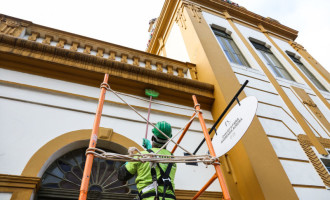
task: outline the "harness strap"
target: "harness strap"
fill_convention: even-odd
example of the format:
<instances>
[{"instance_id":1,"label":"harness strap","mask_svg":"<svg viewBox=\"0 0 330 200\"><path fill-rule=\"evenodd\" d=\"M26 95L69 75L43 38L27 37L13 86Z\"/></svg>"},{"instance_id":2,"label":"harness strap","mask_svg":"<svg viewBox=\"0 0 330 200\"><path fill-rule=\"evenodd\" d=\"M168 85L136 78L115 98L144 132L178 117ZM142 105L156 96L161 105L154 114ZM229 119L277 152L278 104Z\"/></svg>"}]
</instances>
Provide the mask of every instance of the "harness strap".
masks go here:
<instances>
[{"instance_id":1,"label":"harness strap","mask_svg":"<svg viewBox=\"0 0 330 200\"><path fill-rule=\"evenodd\" d=\"M170 178L170 174L173 164L174 163L169 163L165 171L165 173L158 162L157 165L160 170L161 175L159 179L157 181L157 186L159 185L163 185L163 196L162 194L163 200L165 200L166 192L168 186L172 191L174 194L174 191L172 183ZM155 177L157 178L157 176L156 171L154 167L152 167L151 170L152 179L155 184ZM158 199L158 188L155 188L156 194L156 199ZM152 149L150 149L146 150L150 153L154 153Z\"/></svg>"},{"instance_id":2,"label":"harness strap","mask_svg":"<svg viewBox=\"0 0 330 200\"><path fill-rule=\"evenodd\" d=\"M165 172L162 169L159 164L158 162L157 165L159 167L161 175L157 182L160 185L164 185L163 192L163 200L165 199L165 196L168 185L170 189L171 190L172 190L174 194L173 186L169 175L173 165L173 163L169 163L167 168Z\"/></svg>"}]
</instances>

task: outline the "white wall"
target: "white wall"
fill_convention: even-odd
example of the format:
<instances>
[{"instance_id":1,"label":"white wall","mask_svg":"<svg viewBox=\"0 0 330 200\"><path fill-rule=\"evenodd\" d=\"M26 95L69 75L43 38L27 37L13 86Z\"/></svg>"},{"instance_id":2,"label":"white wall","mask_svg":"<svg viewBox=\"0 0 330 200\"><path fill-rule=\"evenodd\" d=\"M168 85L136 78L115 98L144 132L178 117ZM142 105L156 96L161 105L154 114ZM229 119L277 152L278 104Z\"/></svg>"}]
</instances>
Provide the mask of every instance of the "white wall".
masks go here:
<instances>
[{"instance_id":1,"label":"white wall","mask_svg":"<svg viewBox=\"0 0 330 200\"><path fill-rule=\"evenodd\" d=\"M12 193L0 193L0 199L3 200L10 200L12 195Z\"/></svg>"},{"instance_id":2,"label":"white wall","mask_svg":"<svg viewBox=\"0 0 330 200\"><path fill-rule=\"evenodd\" d=\"M4 69L0 69L0 80L8 83L0 82L0 120L1 124L0 129L0 163L6 163L6 165L0 165L0 174L20 175L25 166L34 153L51 140L59 136L68 132L83 129L91 129L93 124L97 101L79 97L72 95L59 93L58 91L98 98L100 89L68 82L28 74ZM105 103L100 127L112 128L115 132L131 139L140 144L145 133L146 123L135 113L126 106L114 103L119 101L113 94L107 93L105 98L114 102L112 103ZM176 179L176 189L198 190L205 184L214 173L213 167L206 168L202 163L197 166L188 166L184 164L179 164ZM189 111L153 104L150 120L154 123L161 120L165 120L172 124L173 128L173 133L175 133L187 123L193 112L191 107L176 105L178 106L191 109ZM198 119L192 125L181 144L188 150L193 152L203 137ZM130 104L148 108L149 103L132 98L124 97ZM219 183L215 182L209 189L211 191L220 191ZM205 119L212 120L211 112L207 111L203 112ZM30 86L42 87L55 90L51 92L34 88ZM138 109L143 116L147 116L147 109ZM199 152L199 154L204 154L207 150L205 144ZM183 155L182 149L177 149L175 155ZM26 87L9 83L14 82L29 85ZM189 176L189 181L194 181L194 186L186 184ZM152 127L149 127L149 138L151 138L151 131ZM57 155L52 158L53 160L62 155ZM212 126L212 123L207 123L208 128ZM172 149L172 143L167 149ZM166 114L160 111L166 111ZM178 114L186 116L179 116Z\"/></svg>"}]
</instances>

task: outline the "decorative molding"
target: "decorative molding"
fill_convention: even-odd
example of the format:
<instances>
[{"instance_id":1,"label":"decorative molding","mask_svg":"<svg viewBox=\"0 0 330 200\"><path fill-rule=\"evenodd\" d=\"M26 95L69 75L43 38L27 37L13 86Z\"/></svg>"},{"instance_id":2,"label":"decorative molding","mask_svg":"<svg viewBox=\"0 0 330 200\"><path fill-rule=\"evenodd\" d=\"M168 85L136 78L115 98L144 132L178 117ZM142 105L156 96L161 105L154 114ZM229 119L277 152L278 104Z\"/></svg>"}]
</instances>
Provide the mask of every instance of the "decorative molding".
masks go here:
<instances>
[{"instance_id":1,"label":"decorative molding","mask_svg":"<svg viewBox=\"0 0 330 200\"><path fill-rule=\"evenodd\" d=\"M151 61L150 60L146 60L145 63L146 63L145 66L146 69L150 69L151 70L152 69L151 65Z\"/></svg>"},{"instance_id":2,"label":"decorative molding","mask_svg":"<svg viewBox=\"0 0 330 200\"><path fill-rule=\"evenodd\" d=\"M41 34L37 32L33 32L32 31L31 36L28 37L28 40L35 41L36 41L36 40L40 35Z\"/></svg>"},{"instance_id":3,"label":"decorative molding","mask_svg":"<svg viewBox=\"0 0 330 200\"><path fill-rule=\"evenodd\" d=\"M139 58L137 57L133 57L133 65L135 66L139 66Z\"/></svg>"},{"instance_id":4,"label":"decorative molding","mask_svg":"<svg viewBox=\"0 0 330 200\"><path fill-rule=\"evenodd\" d=\"M30 159L23 170L22 175L27 176L41 176L43 172L41 170L44 165L49 158L57 151L62 148L74 142L78 141L82 141L90 139L91 129L84 129L80 130L77 130L65 133L51 140L40 148L36 152ZM122 135L112 131L111 129L107 128L100 127L99 132L98 139L101 140L100 136L106 137L106 140L118 144L127 149L133 146L139 149L139 150L143 149L141 146L132 140Z\"/></svg>"},{"instance_id":5,"label":"decorative molding","mask_svg":"<svg viewBox=\"0 0 330 200\"><path fill-rule=\"evenodd\" d=\"M196 67L189 67L192 65L188 64L188 66L190 73L192 79L194 80L198 80L198 73Z\"/></svg>"},{"instance_id":6,"label":"decorative molding","mask_svg":"<svg viewBox=\"0 0 330 200\"><path fill-rule=\"evenodd\" d=\"M224 15L225 19L230 20L232 20L234 18L230 15L229 14L227 10L226 10L222 12Z\"/></svg>"},{"instance_id":7,"label":"decorative molding","mask_svg":"<svg viewBox=\"0 0 330 200\"><path fill-rule=\"evenodd\" d=\"M298 134L298 140L303 149L307 155L309 159L320 176L322 180L327 187L330 187L330 174L321 162L317 155L316 155L311 147L312 146L313 146L312 142L310 140L307 135L300 134L299 136ZM330 139L322 138L318 137L319 142L326 148L330 148Z\"/></svg>"},{"instance_id":8,"label":"decorative molding","mask_svg":"<svg viewBox=\"0 0 330 200\"><path fill-rule=\"evenodd\" d=\"M187 28L186 23L186 19L184 15L184 6L181 6L178 10L176 14L175 21L177 24L186 30Z\"/></svg>"},{"instance_id":9,"label":"decorative molding","mask_svg":"<svg viewBox=\"0 0 330 200\"><path fill-rule=\"evenodd\" d=\"M303 50L301 51L306 51L306 49L301 45L296 42L292 41L289 41L289 43L296 51Z\"/></svg>"},{"instance_id":10,"label":"decorative molding","mask_svg":"<svg viewBox=\"0 0 330 200\"><path fill-rule=\"evenodd\" d=\"M83 53L89 54L93 50L104 49L102 54L109 54L109 60L116 60L116 55L120 55L124 54L128 56L127 57L128 63L131 63L130 59L135 57L139 58L139 62L145 62L145 60L149 60L151 65L158 63L156 62L161 63L164 67L168 65L173 66L173 70L177 70L178 68L182 68L185 75L189 69L187 66L188 63L168 58L129 48L113 44L82 36L46 27L35 24L29 22L30 24L26 30L25 34L28 38L29 41L35 41L38 39L42 39L44 44L49 44L53 41L60 41L60 39L66 40L64 44L71 44L70 50L74 51L78 51L79 47L83 48ZM3 26L5 18L11 18L4 15L0 15L0 19L1 20L0 26ZM93 53L93 56L102 58L101 54L98 51L95 56ZM61 41L54 46L58 45L59 47L64 46ZM161 48L164 55L166 54L165 48ZM19 19L14 19L18 21L24 21ZM21 38L17 38L20 40L26 40ZM197 67L192 64L191 67ZM14 37L21 36L18 35ZM37 46L39 46L39 41Z\"/></svg>"},{"instance_id":11,"label":"decorative molding","mask_svg":"<svg viewBox=\"0 0 330 200\"><path fill-rule=\"evenodd\" d=\"M116 54L116 52L112 51L110 51L109 56L109 60L115 60Z\"/></svg>"},{"instance_id":12,"label":"decorative molding","mask_svg":"<svg viewBox=\"0 0 330 200\"><path fill-rule=\"evenodd\" d=\"M182 68L178 68L177 70L179 78L180 77L184 77L183 69Z\"/></svg>"},{"instance_id":13,"label":"decorative molding","mask_svg":"<svg viewBox=\"0 0 330 200\"><path fill-rule=\"evenodd\" d=\"M121 59L122 64L123 63L127 63L127 61L128 55L124 54L120 55L122 56Z\"/></svg>"},{"instance_id":14,"label":"decorative molding","mask_svg":"<svg viewBox=\"0 0 330 200\"><path fill-rule=\"evenodd\" d=\"M72 42L72 44L70 48L70 50L74 51L78 51L77 50L80 44L76 42Z\"/></svg>"},{"instance_id":15,"label":"decorative molding","mask_svg":"<svg viewBox=\"0 0 330 200\"><path fill-rule=\"evenodd\" d=\"M50 45L51 40L52 42L53 37L49 35L46 35L45 38L42 43L45 44Z\"/></svg>"},{"instance_id":16,"label":"decorative molding","mask_svg":"<svg viewBox=\"0 0 330 200\"><path fill-rule=\"evenodd\" d=\"M171 75L175 74L174 73L173 70L173 66L168 65L167 68L167 73Z\"/></svg>"},{"instance_id":17,"label":"decorative molding","mask_svg":"<svg viewBox=\"0 0 330 200\"><path fill-rule=\"evenodd\" d=\"M99 48L98 47L96 56L99 57L103 57L104 55L104 49L103 48Z\"/></svg>"},{"instance_id":18,"label":"decorative molding","mask_svg":"<svg viewBox=\"0 0 330 200\"><path fill-rule=\"evenodd\" d=\"M59 41L56 46L56 47L63 48L64 48L64 46L66 42L66 40L64 39L59 39Z\"/></svg>"},{"instance_id":19,"label":"decorative molding","mask_svg":"<svg viewBox=\"0 0 330 200\"><path fill-rule=\"evenodd\" d=\"M311 114L315 119L328 135L329 135L330 131L330 124L327 119L322 113L321 111L304 89L293 86L291 86L290 89L296 96L299 100Z\"/></svg>"},{"instance_id":20,"label":"decorative molding","mask_svg":"<svg viewBox=\"0 0 330 200\"><path fill-rule=\"evenodd\" d=\"M133 65L95 56L69 50L18 38L10 37L0 33L0 63L2 67L27 73L31 73L48 77L95 86L99 84L98 81L103 73L110 73L112 82L112 88L116 90L140 96L144 96L144 90L146 86L151 87L159 87L160 92L164 94L160 99L184 105L191 105L191 94L198 95L199 100L205 109L209 109L214 99L213 94L214 89L213 85L186 78L183 78L165 73L160 73L156 70L152 70L142 67L138 67ZM184 63L185 68L192 67L196 66L192 64ZM168 62L167 65L175 66ZM161 66L162 63L158 63L158 67ZM136 88L132 90L133 84ZM154 56L150 56L151 61ZM175 70L180 66L176 66Z\"/></svg>"},{"instance_id":21,"label":"decorative molding","mask_svg":"<svg viewBox=\"0 0 330 200\"><path fill-rule=\"evenodd\" d=\"M163 68L161 63L156 63L156 65L157 69L155 69L159 72L163 72Z\"/></svg>"},{"instance_id":22,"label":"decorative molding","mask_svg":"<svg viewBox=\"0 0 330 200\"><path fill-rule=\"evenodd\" d=\"M185 6L188 8L192 11L194 19L195 19L200 23L202 22L201 18L202 14L202 10L200 6L199 6L195 4L189 3Z\"/></svg>"},{"instance_id":23,"label":"decorative molding","mask_svg":"<svg viewBox=\"0 0 330 200\"><path fill-rule=\"evenodd\" d=\"M85 45L85 49L84 49L83 53L88 54L90 54L93 47L90 45Z\"/></svg>"},{"instance_id":24,"label":"decorative molding","mask_svg":"<svg viewBox=\"0 0 330 200\"><path fill-rule=\"evenodd\" d=\"M25 21L15 18L3 15L0 15L0 33L6 34L9 35L16 37L20 36L23 30L31 24L31 22Z\"/></svg>"},{"instance_id":25,"label":"decorative molding","mask_svg":"<svg viewBox=\"0 0 330 200\"><path fill-rule=\"evenodd\" d=\"M0 187L17 188L34 189L38 188L40 182L40 178L39 177L23 176L16 175L0 174Z\"/></svg>"}]
</instances>

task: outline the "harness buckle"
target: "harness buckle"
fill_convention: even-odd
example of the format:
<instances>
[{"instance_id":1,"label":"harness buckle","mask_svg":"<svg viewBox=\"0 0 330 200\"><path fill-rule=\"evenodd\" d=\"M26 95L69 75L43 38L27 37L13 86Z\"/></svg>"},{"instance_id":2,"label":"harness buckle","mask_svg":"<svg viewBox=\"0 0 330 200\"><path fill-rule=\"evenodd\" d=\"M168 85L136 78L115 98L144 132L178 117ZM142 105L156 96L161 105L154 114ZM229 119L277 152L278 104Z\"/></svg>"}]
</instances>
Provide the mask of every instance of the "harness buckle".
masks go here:
<instances>
[{"instance_id":1,"label":"harness buckle","mask_svg":"<svg viewBox=\"0 0 330 200\"><path fill-rule=\"evenodd\" d=\"M162 179L165 184L165 181L167 181L171 182L171 179L169 178L162 178Z\"/></svg>"}]
</instances>

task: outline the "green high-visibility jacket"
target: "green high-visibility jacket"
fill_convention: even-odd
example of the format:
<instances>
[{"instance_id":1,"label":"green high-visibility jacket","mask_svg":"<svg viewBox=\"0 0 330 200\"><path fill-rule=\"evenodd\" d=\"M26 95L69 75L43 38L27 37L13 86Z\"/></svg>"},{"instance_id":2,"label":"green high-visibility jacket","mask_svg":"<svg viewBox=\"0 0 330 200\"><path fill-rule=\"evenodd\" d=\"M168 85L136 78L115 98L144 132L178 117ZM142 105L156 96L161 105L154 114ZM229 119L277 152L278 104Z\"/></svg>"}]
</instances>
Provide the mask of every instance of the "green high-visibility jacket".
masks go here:
<instances>
[{"instance_id":1,"label":"green high-visibility jacket","mask_svg":"<svg viewBox=\"0 0 330 200\"><path fill-rule=\"evenodd\" d=\"M146 187L152 184L152 180L150 163L148 162L143 163L141 162L127 162L125 166L128 172L132 174L137 174L137 176L135 182L136 182L138 191L140 192ZM173 188L173 191L175 188L174 182L176 170L176 164L173 164L172 168L170 172L170 177ZM163 149L157 154L162 155L171 155L171 154L168 150L164 149ZM164 172L166 171L168 164L164 163L159 163L160 166ZM163 191L163 186L158 186L158 189L159 197L162 197ZM157 175L157 179L159 179L161 175L158 165L155 169L156 169ZM166 193L169 194L176 195L170 190L168 186L167 189ZM143 193L155 192L155 188L150 190ZM150 149L154 152L156 152L160 149L156 148L155 148ZM149 153L150 152L144 151L140 153L145 154ZM147 200L152 199L154 198L152 197L148 198L146 198ZM165 198L168 199L170 198Z\"/></svg>"}]
</instances>

